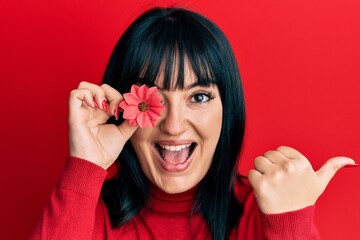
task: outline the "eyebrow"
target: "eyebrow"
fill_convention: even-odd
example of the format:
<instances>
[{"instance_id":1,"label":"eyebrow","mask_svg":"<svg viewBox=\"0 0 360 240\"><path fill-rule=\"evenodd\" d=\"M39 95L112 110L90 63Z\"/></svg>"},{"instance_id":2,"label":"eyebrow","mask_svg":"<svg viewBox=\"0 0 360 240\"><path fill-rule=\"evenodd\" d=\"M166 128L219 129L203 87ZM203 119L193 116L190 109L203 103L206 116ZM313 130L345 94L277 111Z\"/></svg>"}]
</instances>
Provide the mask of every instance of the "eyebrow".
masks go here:
<instances>
[{"instance_id":1,"label":"eyebrow","mask_svg":"<svg viewBox=\"0 0 360 240\"><path fill-rule=\"evenodd\" d=\"M199 86L204 87L209 87L215 84L200 84L197 82L196 82L191 84L187 86L186 86L182 89L180 90L185 91L187 91L191 89ZM155 86L159 89L157 90L164 91L164 89L160 87L155 84Z\"/></svg>"}]
</instances>

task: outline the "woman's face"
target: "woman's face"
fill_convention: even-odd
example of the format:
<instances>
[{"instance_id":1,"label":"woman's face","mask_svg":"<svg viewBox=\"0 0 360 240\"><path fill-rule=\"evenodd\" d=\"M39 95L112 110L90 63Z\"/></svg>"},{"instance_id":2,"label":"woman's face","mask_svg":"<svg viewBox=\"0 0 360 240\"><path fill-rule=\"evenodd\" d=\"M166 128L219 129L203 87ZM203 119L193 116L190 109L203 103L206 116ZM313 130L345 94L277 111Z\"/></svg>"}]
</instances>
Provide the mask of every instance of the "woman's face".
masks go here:
<instances>
[{"instance_id":1,"label":"woman's face","mask_svg":"<svg viewBox=\"0 0 360 240\"><path fill-rule=\"evenodd\" d=\"M166 91L159 89L165 108L160 119L157 122L154 128L150 128L138 129L131 138L131 142L135 150L142 169L145 174L151 182L164 191L168 193L179 193L190 189L200 182L207 172L211 164L214 152L220 135L222 123L222 104L217 86L202 87L196 84L197 81L196 76L188 67L185 67L185 85L183 90ZM157 82L158 86L162 86L163 77L160 76Z\"/></svg>"}]
</instances>

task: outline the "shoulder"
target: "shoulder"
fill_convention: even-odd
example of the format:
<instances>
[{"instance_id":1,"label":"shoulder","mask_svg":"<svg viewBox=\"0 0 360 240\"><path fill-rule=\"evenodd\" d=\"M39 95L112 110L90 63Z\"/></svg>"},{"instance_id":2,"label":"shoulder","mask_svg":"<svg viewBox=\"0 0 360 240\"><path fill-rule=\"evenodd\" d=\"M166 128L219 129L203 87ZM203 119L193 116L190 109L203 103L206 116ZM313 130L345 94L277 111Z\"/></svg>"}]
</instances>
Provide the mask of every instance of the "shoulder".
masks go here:
<instances>
[{"instance_id":1,"label":"shoulder","mask_svg":"<svg viewBox=\"0 0 360 240\"><path fill-rule=\"evenodd\" d=\"M235 196L239 203L243 205L248 199L252 194L253 191L249 181L247 177L242 175L237 174L235 177L234 184L234 192Z\"/></svg>"},{"instance_id":2,"label":"shoulder","mask_svg":"<svg viewBox=\"0 0 360 240\"><path fill-rule=\"evenodd\" d=\"M237 176L234 183L234 194L236 199L243 209L243 217L247 217L252 216L251 218L258 215L260 211L258 206L254 192L248 179L246 176L238 175Z\"/></svg>"}]
</instances>

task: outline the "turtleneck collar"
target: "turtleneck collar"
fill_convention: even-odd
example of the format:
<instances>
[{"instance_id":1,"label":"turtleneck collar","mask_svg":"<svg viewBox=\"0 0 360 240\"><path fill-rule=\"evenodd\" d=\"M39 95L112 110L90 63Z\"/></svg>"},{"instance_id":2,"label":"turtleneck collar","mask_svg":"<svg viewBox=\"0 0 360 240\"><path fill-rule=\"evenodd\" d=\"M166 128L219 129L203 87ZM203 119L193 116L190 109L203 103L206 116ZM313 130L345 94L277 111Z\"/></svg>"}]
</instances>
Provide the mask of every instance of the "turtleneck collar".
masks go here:
<instances>
[{"instance_id":1,"label":"turtleneck collar","mask_svg":"<svg viewBox=\"0 0 360 240\"><path fill-rule=\"evenodd\" d=\"M197 185L190 189L186 191L181 193L171 194L165 192L156 186L151 183L150 190L150 199L148 209L158 213L179 214L189 214L192 210L196 193L198 186Z\"/></svg>"}]
</instances>

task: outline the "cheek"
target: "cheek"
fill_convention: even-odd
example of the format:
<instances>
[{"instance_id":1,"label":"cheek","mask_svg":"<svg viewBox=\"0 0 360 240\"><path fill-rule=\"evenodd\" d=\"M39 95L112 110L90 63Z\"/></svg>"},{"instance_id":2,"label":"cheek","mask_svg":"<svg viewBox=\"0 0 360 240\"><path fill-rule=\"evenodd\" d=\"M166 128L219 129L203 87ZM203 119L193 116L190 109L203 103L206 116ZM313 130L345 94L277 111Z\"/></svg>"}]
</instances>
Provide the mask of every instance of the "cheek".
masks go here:
<instances>
[{"instance_id":1,"label":"cheek","mask_svg":"<svg viewBox=\"0 0 360 240\"><path fill-rule=\"evenodd\" d=\"M150 161L149 161L151 153L151 149L150 148L148 143L147 145L148 139L145 133L140 129L134 133L130 140L133 147L135 151L140 167L143 172L147 177L147 178L152 179L151 176L151 169L152 167Z\"/></svg>"},{"instance_id":2,"label":"cheek","mask_svg":"<svg viewBox=\"0 0 360 240\"><path fill-rule=\"evenodd\" d=\"M200 144L200 151L198 156L201 161L195 161L196 165L196 171L197 177L203 178L205 176L211 165L216 147L219 139L222 125L222 109L216 111L212 111L211 114L202 114L201 119L203 120L198 120L198 125L197 130L199 134L203 144ZM206 113L210 113L209 111Z\"/></svg>"},{"instance_id":3,"label":"cheek","mask_svg":"<svg viewBox=\"0 0 360 240\"><path fill-rule=\"evenodd\" d=\"M140 128L139 127L131 137L130 140L134 147L134 144L141 144L147 142L151 135L152 129L146 128L142 129Z\"/></svg>"},{"instance_id":4,"label":"cheek","mask_svg":"<svg viewBox=\"0 0 360 240\"><path fill-rule=\"evenodd\" d=\"M151 137L152 129L146 129L148 128L143 129L139 128L132 136L130 139L130 141L141 164L142 166L143 164L143 163L146 159L151 151L149 142Z\"/></svg>"},{"instance_id":5,"label":"cheek","mask_svg":"<svg viewBox=\"0 0 360 240\"><path fill-rule=\"evenodd\" d=\"M198 122L198 128L201 129L201 130L204 140L207 139L217 142L218 139L221 131L222 123L222 108L217 108L219 109L215 109L212 111L208 111L200 116L201 122L199 119Z\"/></svg>"},{"instance_id":6,"label":"cheek","mask_svg":"<svg viewBox=\"0 0 360 240\"><path fill-rule=\"evenodd\" d=\"M199 156L203 160L198 163L202 166L200 172L206 172L210 166L212 161L214 152L218 142L220 136L222 125L222 106L217 105L217 106L204 112L198 116L196 123L196 130L198 133L201 140Z\"/></svg>"}]
</instances>

